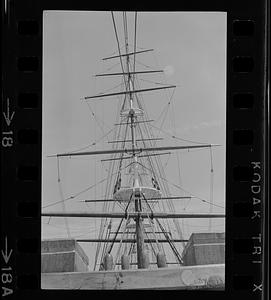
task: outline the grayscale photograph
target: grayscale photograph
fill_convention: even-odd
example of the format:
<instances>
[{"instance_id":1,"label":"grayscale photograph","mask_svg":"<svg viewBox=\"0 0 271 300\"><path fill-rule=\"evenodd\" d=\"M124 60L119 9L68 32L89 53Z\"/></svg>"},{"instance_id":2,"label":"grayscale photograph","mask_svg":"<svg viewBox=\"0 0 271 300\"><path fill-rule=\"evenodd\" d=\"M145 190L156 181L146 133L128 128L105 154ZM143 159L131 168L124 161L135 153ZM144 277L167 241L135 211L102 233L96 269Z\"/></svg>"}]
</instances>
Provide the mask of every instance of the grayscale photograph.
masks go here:
<instances>
[{"instance_id":1,"label":"grayscale photograph","mask_svg":"<svg viewBox=\"0 0 271 300\"><path fill-rule=\"evenodd\" d=\"M60 11L48 10L43 12L42 162L41 289L94 290L133 289L167 290L225 290L225 238L226 202L225 198L226 134L226 94L227 14L223 12L188 12Z\"/></svg>"}]
</instances>

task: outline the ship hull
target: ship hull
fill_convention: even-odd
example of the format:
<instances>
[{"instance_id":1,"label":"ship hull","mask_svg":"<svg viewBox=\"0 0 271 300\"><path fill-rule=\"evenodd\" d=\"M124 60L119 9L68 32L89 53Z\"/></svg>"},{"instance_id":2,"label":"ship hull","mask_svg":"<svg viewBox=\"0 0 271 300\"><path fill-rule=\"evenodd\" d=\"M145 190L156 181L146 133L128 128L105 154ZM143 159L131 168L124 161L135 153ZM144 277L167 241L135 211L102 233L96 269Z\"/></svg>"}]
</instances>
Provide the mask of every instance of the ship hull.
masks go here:
<instances>
[{"instance_id":1,"label":"ship hull","mask_svg":"<svg viewBox=\"0 0 271 300\"><path fill-rule=\"evenodd\" d=\"M78 272L48 273L41 273L41 289L71 289L94 290L109 290L118 289L122 290L137 289L224 289L225 275L225 264L213 264L211 265L183 266L179 267L154 269L153 270L147 269L108 271Z\"/></svg>"}]
</instances>

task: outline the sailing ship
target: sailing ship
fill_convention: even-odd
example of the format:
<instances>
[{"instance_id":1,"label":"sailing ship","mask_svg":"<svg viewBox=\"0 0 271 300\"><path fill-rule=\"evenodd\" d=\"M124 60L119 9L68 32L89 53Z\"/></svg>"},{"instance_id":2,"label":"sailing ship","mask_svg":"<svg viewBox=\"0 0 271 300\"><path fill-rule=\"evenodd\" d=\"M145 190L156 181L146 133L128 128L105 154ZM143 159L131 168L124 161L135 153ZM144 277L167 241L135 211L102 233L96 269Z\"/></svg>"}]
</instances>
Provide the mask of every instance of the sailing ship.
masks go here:
<instances>
[{"instance_id":1,"label":"sailing ship","mask_svg":"<svg viewBox=\"0 0 271 300\"><path fill-rule=\"evenodd\" d=\"M105 77L121 78L123 89L117 92L105 93L84 97L85 101L116 97L121 97L121 103L117 121L114 125L114 138L108 143L113 148L90 151L69 152L50 155L58 159L78 157L102 157L102 161L108 163L108 173L104 198L82 200L89 205L100 203L101 211L92 210L81 212L51 211L43 210L42 217L85 218L97 218L101 221L98 237L90 239L59 239L42 241L42 288L81 289L159 289L224 288L224 233L193 233L189 240L184 239L180 219L225 218L223 213L185 213L176 211L175 202L194 198L192 194L172 195L168 186L166 176L160 158L174 151L212 148L218 146L213 144L161 145L163 138L154 134L152 124L153 120L149 118L142 96L153 92L176 89L176 85L165 85L140 88L137 77L165 72L162 70L140 69L137 64L137 57L154 50L137 48L137 12L134 13L134 44L130 44L128 33L127 12L122 13L124 33L124 47L120 46L120 36L117 30L114 12L111 13L118 52L114 55L102 59L106 61L119 60L119 72L101 73L94 76L98 78ZM88 258L81 247L80 243L96 243L96 252L93 266L88 266Z\"/></svg>"}]
</instances>

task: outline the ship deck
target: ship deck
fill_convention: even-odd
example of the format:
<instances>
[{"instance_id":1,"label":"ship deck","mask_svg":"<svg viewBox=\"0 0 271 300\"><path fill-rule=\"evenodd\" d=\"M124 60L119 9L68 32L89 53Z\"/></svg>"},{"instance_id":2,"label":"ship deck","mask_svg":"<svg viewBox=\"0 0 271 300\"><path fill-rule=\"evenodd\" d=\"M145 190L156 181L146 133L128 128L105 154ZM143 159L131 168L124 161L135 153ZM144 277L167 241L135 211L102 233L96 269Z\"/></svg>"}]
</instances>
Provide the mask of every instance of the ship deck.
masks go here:
<instances>
[{"instance_id":1,"label":"ship deck","mask_svg":"<svg viewBox=\"0 0 271 300\"><path fill-rule=\"evenodd\" d=\"M121 289L125 290L132 289L213 289L211 290L217 289L224 290L225 274L225 264L212 264L208 265L185 266L170 268L171 267L156 269L145 269L127 270L80 272L48 273L41 273L41 289L67 289L98 290L106 290Z\"/></svg>"}]
</instances>

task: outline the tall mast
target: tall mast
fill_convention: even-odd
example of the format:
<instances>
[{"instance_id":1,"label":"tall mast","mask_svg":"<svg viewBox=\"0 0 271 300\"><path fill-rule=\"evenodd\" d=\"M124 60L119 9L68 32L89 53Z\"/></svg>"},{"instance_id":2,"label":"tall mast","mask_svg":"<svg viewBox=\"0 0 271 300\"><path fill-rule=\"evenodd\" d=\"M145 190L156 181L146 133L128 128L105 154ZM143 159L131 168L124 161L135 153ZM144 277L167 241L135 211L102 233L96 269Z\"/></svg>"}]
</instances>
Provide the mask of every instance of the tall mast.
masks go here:
<instances>
[{"instance_id":1,"label":"tall mast","mask_svg":"<svg viewBox=\"0 0 271 300\"><path fill-rule=\"evenodd\" d=\"M129 113L128 117L130 118L131 137L132 147L132 154L134 163L133 166L133 174L134 178L133 183L134 192L133 194L135 206L135 212L137 212L137 217L135 218L136 226L136 234L137 254L137 258L138 268L144 268L144 243L143 228L143 224L141 216L142 208L141 201L141 197L139 189L138 167L137 160L137 154L135 150L136 146L135 141L135 112L133 104L133 84L129 66L130 60L130 56L128 55L129 51L128 36L127 23L127 19L126 12L123 12L124 31L125 39L125 46L126 54L125 59L126 57L127 86L129 93L129 102L130 106Z\"/></svg>"}]
</instances>

